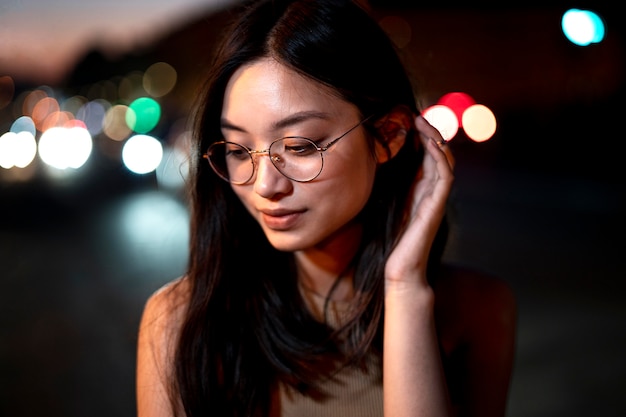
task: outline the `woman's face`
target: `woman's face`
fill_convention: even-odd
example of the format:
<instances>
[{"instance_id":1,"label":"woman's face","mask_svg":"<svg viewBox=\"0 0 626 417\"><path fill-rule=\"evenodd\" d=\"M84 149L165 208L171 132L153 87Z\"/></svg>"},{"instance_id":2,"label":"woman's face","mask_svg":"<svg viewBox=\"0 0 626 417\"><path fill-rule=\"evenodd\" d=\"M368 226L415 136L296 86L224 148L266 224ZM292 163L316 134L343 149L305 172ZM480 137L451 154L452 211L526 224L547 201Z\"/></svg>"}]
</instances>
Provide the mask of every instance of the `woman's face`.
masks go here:
<instances>
[{"instance_id":1,"label":"woman's face","mask_svg":"<svg viewBox=\"0 0 626 417\"><path fill-rule=\"evenodd\" d=\"M267 154L255 155L257 165L254 177L244 185L231 185L234 191L254 218L259 222L271 244L279 250L290 251L306 250L337 237L350 228L346 227L362 209L370 194L377 164L368 145L364 128L360 125L324 153L324 166L320 175L311 182L303 183L294 181L282 175L272 164ZM328 88L304 77L271 59L263 59L243 67L234 73L226 88L222 115L222 132L225 140L243 145L254 150L266 150L275 139L287 136L303 136L311 139L321 146L338 137L361 121L361 116L355 106L331 94Z\"/></svg>"}]
</instances>

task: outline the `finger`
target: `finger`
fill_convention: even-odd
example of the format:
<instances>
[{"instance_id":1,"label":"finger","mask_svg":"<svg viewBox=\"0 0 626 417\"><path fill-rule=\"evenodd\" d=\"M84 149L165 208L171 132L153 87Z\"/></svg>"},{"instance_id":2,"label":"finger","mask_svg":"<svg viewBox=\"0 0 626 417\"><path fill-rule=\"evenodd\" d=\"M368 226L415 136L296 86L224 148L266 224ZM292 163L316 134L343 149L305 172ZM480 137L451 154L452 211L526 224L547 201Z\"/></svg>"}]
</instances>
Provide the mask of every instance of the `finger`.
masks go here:
<instances>
[{"instance_id":1,"label":"finger","mask_svg":"<svg viewBox=\"0 0 626 417\"><path fill-rule=\"evenodd\" d=\"M451 149L449 145L449 141L445 141L439 142L437 144L439 148L445 155L447 159L448 164L453 171L455 164L455 159Z\"/></svg>"},{"instance_id":2,"label":"finger","mask_svg":"<svg viewBox=\"0 0 626 417\"><path fill-rule=\"evenodd\" d=\"M428 152L435 162L435 169L440 178L451 178L453 169L453 164L450 159L452 155L447 145L443 145L439 143L434 139L430 138L428 142L427 148Z\"/></svg>"},{"instance_id":3,"label":"finger","mask_svg":"<svg viewBox=\"0 0 626 417\"><path fill-rule=\"evenodd\" d=\"M428 149L428 142L431 140L437 144L440 151L446 156L447 162L450 168L453 169L455 164L455 160L447 141L443 137L440 132L423 117L420 115L415 118L415 125L419 133L419 139L424 147Z\"/></svg>"},{"instance_id":4,"label":"finger","mask_svg":"<svg viewBox=\"0 0 626 417\"><path fill-rule=\"evenodd\" d=\"M420 140L425 147L426 145L425 141L427 138L431 138L440 143L445 143L443 137L438 130L427 121L422 115L418 115L415 119L415 125L419 133Z\"/></svg>"},{"instance_id":5,"label":"finger","mask_svg":"<svg viewBox=\"0 0 626 417\"><path fill-rule=\"evenodd\" d=\"M420 174L416 177L414 187L414 204L419 205L425 196L434 194L439 195L446 195L449 188L454 178L451 167L445 154L434 139L430 138L425 141L425 151L423 157L423 162L420 170Z\"/></svg>"},{"instance_id":6,"label":"finger","mask_svg":"<svg viewBox=\"0 0 626 417\"><path fill-rule=\"evenodd\" d=\"M444 152L439 147L439 146L434 139L428 139L425 143L425 150L421 166L420 173L416 178L418 184L418 188L424 190L428 189L427 184L435 184L441 180L449 180L453 178L452 169Z\"/></svg>"}]
</instances>

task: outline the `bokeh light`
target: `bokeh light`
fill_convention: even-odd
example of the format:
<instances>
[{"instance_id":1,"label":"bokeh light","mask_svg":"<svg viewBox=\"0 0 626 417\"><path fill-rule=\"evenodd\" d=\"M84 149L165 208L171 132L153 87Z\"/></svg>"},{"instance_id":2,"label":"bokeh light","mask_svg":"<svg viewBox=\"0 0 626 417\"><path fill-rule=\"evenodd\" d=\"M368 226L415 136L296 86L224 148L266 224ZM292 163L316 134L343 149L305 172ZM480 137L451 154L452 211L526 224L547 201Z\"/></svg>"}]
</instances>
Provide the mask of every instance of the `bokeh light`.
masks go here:
<instances>
[{"instance_id":1,"label":"bokeh light","mask_svg":"<svg viewBox=\"0 0 626 417\"><path fill-rule=\"evenodd\" d=\"M31 116L34 122L37 129L38 130L43 132L45 130L44 126L44 122L48 116L60 110L60 106L58 102L55 98L46 96L37 101L32 108L31 112Z\"/></svg>"},{"instance_id":2,"label":"bokeh light","mask_svg":"<svg viewBox=\"0 0 626 417\"><path fill-rule=\"evenodd\" d=\"M70 168L77 169L84 165L91 153L93 145L92 138L88 130L80 127L53 127L42 134L39 140L38 149L39 155L43 162L52 167L63 170Z\"/></svg>"},{"instance_id":3,"label":"bokeh light","mask_svg":"<svg viewBox=\"0 0 626 417\"><path fill-rule=\"evenodd\" d=\"M132 131L126 122L126 114L128 110L128 106L119 104L112 107L106 112L103 123L103 132L111 139L117 141L121 141L129 137Z\"/></svg>"},{"instance_id":4,"label":"bokeh light","mask_svg":"<svg viewBox=\"0 0 626 417\"><path fill-rule=\"evenodd\" d=\"M84 104L80 107L76 115L76 118L84 122L89 132L92 136L98 135L103 130L103 122L107 109L111 106L108 102L102 99L95 99Z\"/></svg>"},{"instance_id":5,"label":"bokeh light","mask_svg":"<svg viewBox=\"0 0 626 417\"><path fill-rule=\"evenodd\" d=\"M463 92L452 92L445 94L438 100L437 104L443 105L449 108L454 112L459 123L459 128L463 127L462 122L462 117L465 110L472 105L475 104L475 100L468 94Z\"/></svg>"},{"instance_id":6,"label":"bokeh light","mask_svg":"<svg viewBox=\"0 0 626 417\"><path fill-rule=\"evenodd\" d=\"M142 134L151 131L159 122L161 115L160 105L153 99L149 97L142 97L135 100L131 103L127 112L126 113L126 123L134 132Z\"/></svg>"},{"instance_id":7,"label":"bokeh light","mask_svg":"<svg viewBox=\"0 0 626 417\"><path fill-rule=\"evenodd\" d=\"M423 117L440 132L444 140L448 141L453 139L457 133L459 128L459 122L453 110L446 106L439 104L435 104L425 109L422 113Z\"/></svg>"},{"instance_id":8,"label":"bokeh light","mask_svg":"<svg viewBox=\"0 0 626 417\"><path fill-rule=\"evenodd\" d=\"M177 72L171 65L164 62L158 62L151 65L145 72L143 78L143 86L146 92L153 97L161 97L169 93L174 87L177 81Z\"/></svg>"},{"instance_id":9,"label":"bokeh light","mask_svg":"<svg viewBox=\"0 0 626 417\"><path fill-rule=\"evenodd\" d=\"M75 115L77 115L83 105L84 106L89 100L84 96L79 95L75 95L68 98L61 103L61 110L68 111Z\"/></svg>"},{"instance_id":10,"label":"bokeh light","mask_svg":"<svg viewBox=\"0 0 626 417\"><path fill-rule=\"evenodd\" d=\"M476 142L482 142L491 138L495 132L497 124L495 116L489 108L481 104L474 104L466 109L463 114L463 128L467 136L472 140Z\"/></svg>"},{"instance_id":11,"label":"bokeh light","mask_svg":"<svg viewBox=\"0 0 626 417\"><path fill-rule=\"evenodd\" d=\"M5 132L0 131L1 160L0 167L8 170L1 179L10 181L28 179L43 173L50 178L64 178L85 164L94 150L101 155L125 165L130 170L137 173L159 171L156 175L161 186L168 188L179 188L183 183L187 174L188 150L177 145L175 138L181 131L172 132L172 126L168 127L171 145L163 147L160 139L151 133L161 121L162 113L161 104L155 100L168 94L176 87L178 75L174 67L165 62L156 62L144 70L135 70L83 85L76 91L67 92L45 85L17 92L14 80L8 76L0 76L0 110L6 107L4 124L11 129ZM24 166L29 166L28 176L24 176ZM41 165L33 164L38 155Z\"/></svg>"},{"instance_id":12,"label":"bokeh light","mask_svg":"<svg viewBox=\"0 0 626 417\"><path fill-rule=\"evenodd\" d=\"M563 14L561 24L564 35L573 43L580 46L587 46L593 43L597 43L603 40L605 33L604 23L598 14L589 10L573 9L569 9Z\"/></svg>"},{"instance_id":13,"label":"bokeh light","mask_svg":"<svg viewBox=\"0 0 626 417\"><path fill-rule=\"evenodd\" d=\"M462 92L451 92L443 95L435 104L428 107L422 111L424 118L440 132L444 140L449 141L453 139L457 134L459 129L463 129L467 137L476 142L480 142L485 141L491 138L495 132L496 126L495 114L486 106L481 104L477 104L473 97L466 93Z\"/></svg>"},{"instance_id":14,"label":"bokeh light","mask_svg":"<svg viewBox=\"0 0 626 417\"><path fill-rule=\"evenodd\" d=\"M31 117L27 116L21 116L14 121L11 126L10 131L16 133L24 131L29 132L33 136L35 136L37 131L36 130L35 124Z\"/></svg>"},{"instance_id":15,"label":"bokeh light","mask_svg":"<svg viewBox=\"0 0 626 417\"><path fill-rule=\"evenodd\" d=\"M47 116L43 121L41 125L41 132L45 131L53 127L57 127L68 126L70 122L74 120L74 116L72 113L64 111L54 111Z\"/></svg>"},{"instance_id":16,"label":"bokeh light","mask_svg":"<svg viewBox=\"0 0 626 417\"><path fill-rule=\"evenodd\" d=\"M37 89L27 93L23 100L22 105L22 115L24 115L32 117L33 113L33 110L39 101L49 97L45 91L41 89Z\"/></svg>"},{"instance_id":17,"label":"bokeh light","mask_svg":"<svg viewBox=\"0 0 626 417\"><path fill-rule=\"evenodd\" d=\"M189 148L188 139L189 132L186 117L167 126L167 138L155 137L162 132L153 130L162 122L162 108L157 99L170 93L177 85L177 71L166 62L155 62L144 71L136 70L85 85L68 95L46 84L16 93L11 77L0 77L0 104L10 100L6 114L13 114L14 121L10 125L10 135L2 136L2 159L0 166L10 169L31 166L30 173L41 172L38 165L32 163L38 154L41 162L56 169L46 171L47 175L64 176L68 168L78 168L86 163L95 147L99 154L115 161L119 160L130 171L140 174L153 173L162 188L175 189L183 186L188 174ZM445 140L452 140L463 128L469 138L477 142L488 139L495 130L495 117L485 106L476 107L475 99L465 92L455 91L443 95L435 104L422 111L425 118L439 130ZM401 48L411 42L411 29L401 16L388 16L380 21Z\"/></svg>"},{"instance_id":18,"label":"bokeh light","mask_svg":"<svg viewBox=\"0 0 626 417\"><path fill-rule=\"evenodd\" d=\"M154 171L159 165L163 157L163 148L160 142L154 137L147 135L140 134L130 137L125 143L122 152L122 159L125 166L131 171L138 174L145 174Z\"/></svg>"},{"instance_id":19,"label":"bokeh light","mask_svg":"<svg viewBox=\"0 0 626 417\"><path fill-rule=\"evenodd\" d=\"M35 158L37 150L37 145L34 135L28 131L12 132L10 131L0 136L0 167L7 169L14 167L20 168L24 168L30 164Z\"/></svg>"}]
</instances>

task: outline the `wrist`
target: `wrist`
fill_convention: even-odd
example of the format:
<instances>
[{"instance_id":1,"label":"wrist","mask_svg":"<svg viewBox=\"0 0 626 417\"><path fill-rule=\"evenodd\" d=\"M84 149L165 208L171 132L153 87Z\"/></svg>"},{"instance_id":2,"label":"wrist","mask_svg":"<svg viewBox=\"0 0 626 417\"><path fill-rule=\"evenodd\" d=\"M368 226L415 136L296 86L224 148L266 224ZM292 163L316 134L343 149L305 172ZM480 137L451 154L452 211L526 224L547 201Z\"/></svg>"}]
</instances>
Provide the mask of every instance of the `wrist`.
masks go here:
<instances>
[{"instance_id":1,"label":"wrist","mask_svg":"<svg viewBox=\"0 0 626 417\"><path fill-rule=\"evenodd\" d=\"M388 302L389 299L402 299L404 298L409 299L413 302L421 300L428 304L433 303L434 301L434 292L424 277L423 280L406 281L390 280L385 280L385 298Z\"/></svg>"}]
</instances>

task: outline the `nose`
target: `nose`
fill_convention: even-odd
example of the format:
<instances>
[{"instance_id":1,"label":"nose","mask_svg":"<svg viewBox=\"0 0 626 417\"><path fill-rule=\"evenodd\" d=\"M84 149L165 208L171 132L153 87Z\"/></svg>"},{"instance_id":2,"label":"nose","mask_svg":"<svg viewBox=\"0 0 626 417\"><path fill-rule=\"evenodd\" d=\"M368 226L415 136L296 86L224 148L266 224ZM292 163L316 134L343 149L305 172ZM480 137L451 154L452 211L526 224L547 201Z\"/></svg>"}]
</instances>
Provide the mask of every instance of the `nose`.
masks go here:
<instances>
[{"instance_id":1,"label":"nose","mask_svg":"<svg viewBox=\"0 0 626 417\"><path fill-rule=\"evenodd\" d=\"M263 155L257 154L256 157L256 176L254 179L254 189L257 194L265 198L272 199L279 195L286 194L291 191L292 181L283 175L273 164L268 154L264 153Z\"/></svg>"}]
</instances>

